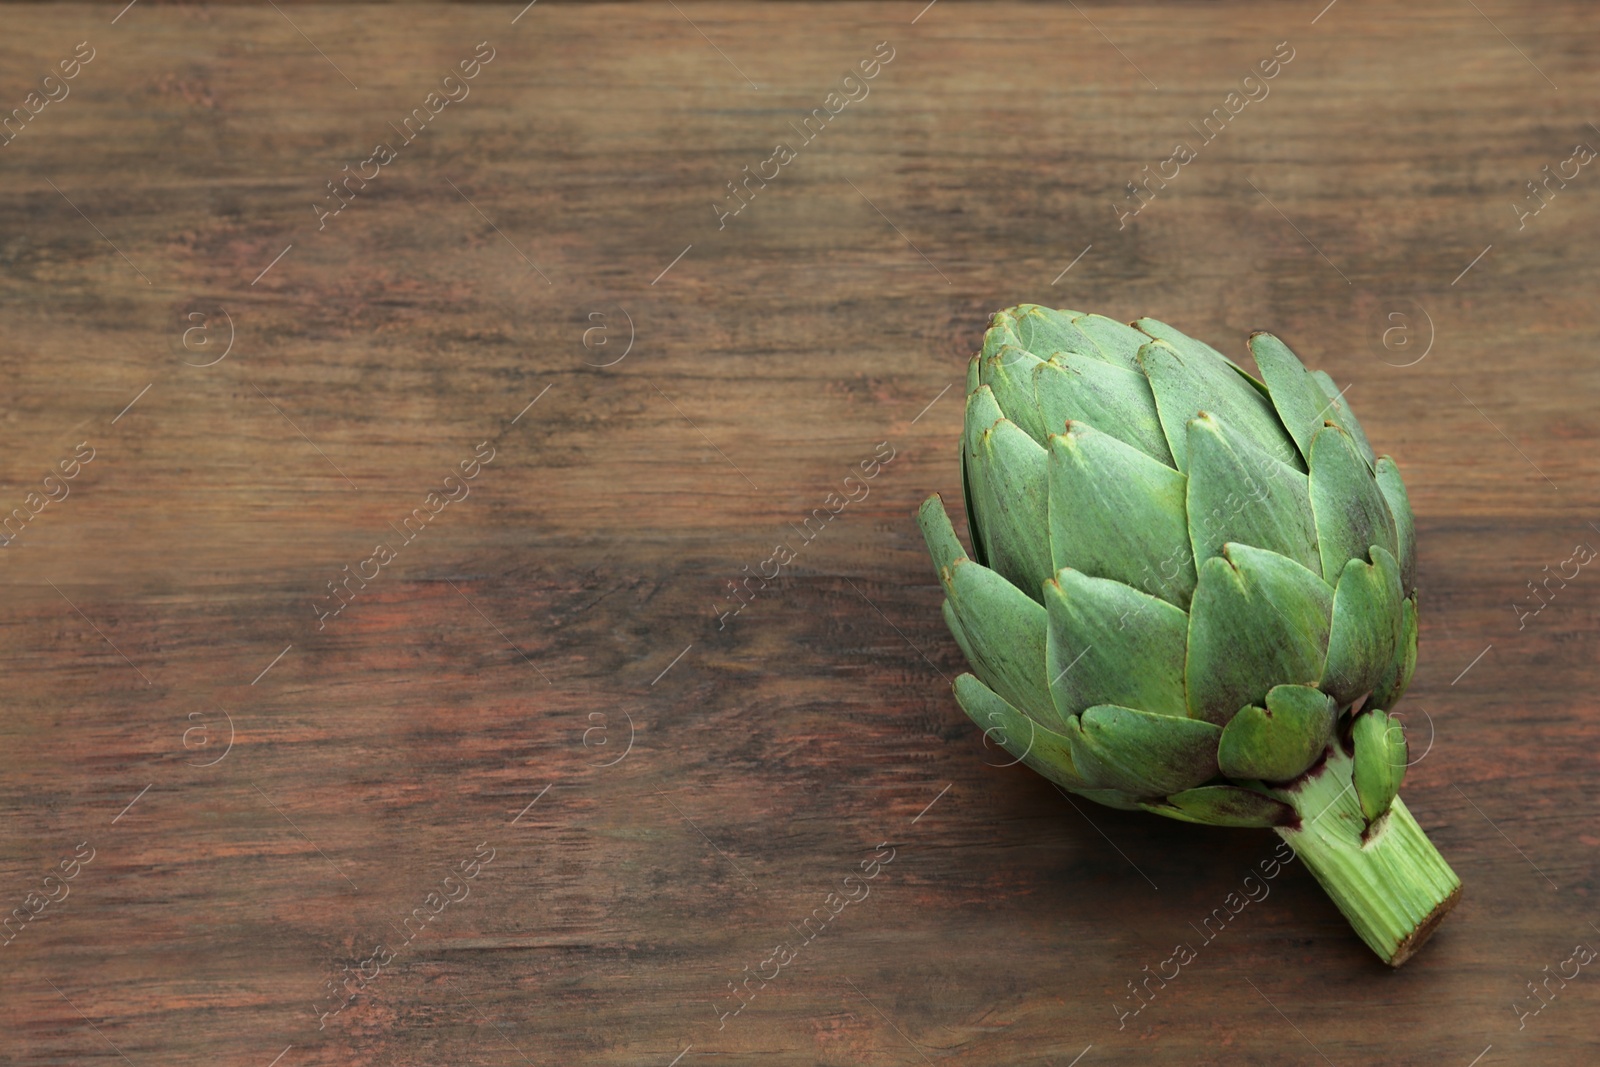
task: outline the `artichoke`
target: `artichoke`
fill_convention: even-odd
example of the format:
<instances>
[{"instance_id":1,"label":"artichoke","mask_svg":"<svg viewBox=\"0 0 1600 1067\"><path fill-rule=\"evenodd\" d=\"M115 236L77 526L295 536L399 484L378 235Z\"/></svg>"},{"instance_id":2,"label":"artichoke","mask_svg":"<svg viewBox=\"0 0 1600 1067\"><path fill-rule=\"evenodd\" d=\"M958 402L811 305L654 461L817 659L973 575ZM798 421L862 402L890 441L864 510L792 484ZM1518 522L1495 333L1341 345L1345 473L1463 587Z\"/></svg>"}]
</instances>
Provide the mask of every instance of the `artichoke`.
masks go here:
<instances>
[{"instance_id":1,"label":"artichoke","mask_svg":"<svg viewBox=\"0 0 1600 1067\"><path fill-rule=\"evenodd\" d=\"M924 502L918 516L944 590L943 617L973 670L954 681L955 698L971 718L1019 760L1065 789L1103 804L1212 825L1272 828L1292 845L1364 941L1391 966L1408 959L1458 899L1461 884L1396 794L1408 764L1405 734L1393 712L1414 671L1417 639L1414 520L1399 471L1389 456L1377 457L1330 376L1306 369L1282 340L1260 331L1248 339L1261 381L1211 347L1151 318L1128 325L1097 315L1022 305L997 313L968 369L961 470L972 550L964 549L937 494Z\"/></svg>"}]
</instances>

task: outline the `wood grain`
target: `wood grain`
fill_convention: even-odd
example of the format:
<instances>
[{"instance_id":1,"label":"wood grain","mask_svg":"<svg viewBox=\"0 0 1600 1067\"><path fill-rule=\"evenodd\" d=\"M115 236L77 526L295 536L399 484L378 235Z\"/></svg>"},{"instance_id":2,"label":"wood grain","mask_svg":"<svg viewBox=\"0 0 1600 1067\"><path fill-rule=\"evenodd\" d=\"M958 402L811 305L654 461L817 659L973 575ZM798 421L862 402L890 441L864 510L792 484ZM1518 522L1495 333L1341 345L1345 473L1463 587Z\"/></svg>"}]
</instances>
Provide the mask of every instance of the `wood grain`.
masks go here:
<instances>
[{"instance_id":1,"label":"wood grain","mask_svg":"<svg viewBox=\"0 0 1600 1067\"><path fill-rule=\"evenodd\" d=\"M0 1062L179 1064L1273 1064L1591 1064L1600 979L1584 973L1520 1028L1512 1003L1597 931L1596 579L1584 573L1520 626L1513 605L1596 530L1596 175L1586 167L1518 226L1526 185L1591 143L1600 54L1583 5L1309 4L853 5L169 6L0 8L0 108L15 108L83 40L96 56L0 153L1 515L20 505L84 441L95 455L3 550L0 892L16 908L84 842L94 856L0 952ZM1429 754L1407 776L1406 801L1466 883L1464 901L1421 955L1393 974L1375 960L1297 864L1208 944L1195 929L1275 847L1270 834L1197 828L1073 802L984 746L947 691L962 666L912 514L930 490L956 502L960 379L989 311L1023 301L1168 320L1238 355L1251 328L1272 328L1341 383L1375 444L1403 466L1421 531L1422 658L1406 709ZM714 206L885 40L894 59L722 229ZM1295 57L1122 229L1115 205L1285 40ZM485 40L495 55L409 145L394 131ZM1120 1030L1115 1005L1181 941L1199 957ZM382 141L396 156L320 231L315 204ZM894 858L809 942L798 929L886 841ZM810 540L798 528L886 441L894 458ZM401 524L482 444L495 456L408 542ZM319 622L326 594L382 542L394 553L338 616ZM782 542L796 558L734 618L725 595ZM382 945L392 957L339 1012L318 997ZM729 985L764 970L776 945L802 946L736 1017Z\"/></svg>"}]
</instances>

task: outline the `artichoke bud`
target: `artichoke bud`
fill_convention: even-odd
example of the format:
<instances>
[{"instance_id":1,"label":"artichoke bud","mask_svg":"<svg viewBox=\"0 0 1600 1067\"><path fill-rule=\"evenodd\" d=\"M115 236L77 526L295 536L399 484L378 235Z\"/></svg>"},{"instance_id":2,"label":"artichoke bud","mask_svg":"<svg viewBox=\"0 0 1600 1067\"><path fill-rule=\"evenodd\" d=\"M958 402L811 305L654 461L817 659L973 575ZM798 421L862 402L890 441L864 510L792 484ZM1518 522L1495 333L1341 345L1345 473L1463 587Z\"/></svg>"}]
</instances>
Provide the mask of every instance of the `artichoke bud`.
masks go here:
<instances>
[{"instance_id":1,"label":"artichoke bud","mask_svg":"<svg viewBox=\"0 0 1600 1067\"><path fill-rule=\"evenodd\" d=\"M1344 847L1405 810L1395 799L1407 759L1403 732L1391 714L1415 670L1417 630L1415 527L1403 480L1392 459L1377 456L1332 378L1307 369L1282 340L1263 332L1248 339L1259 380L1208 345L1152 318L1126 325L1099 315L1022 305L996 313L969 368L960 466L972 552L963 547L938 495L925 501L918 515L945 594L944 618L972 668L954 684L958 703L995 743L1061 787L1102 803L1213 825L1273 827L1296 845L1365 939L1392 963L1416 948L1415 932L1372 923ZM1460 885L1415 824L1387 835L1419 867L1418 924Z\"/></svg>"}]
</instances>

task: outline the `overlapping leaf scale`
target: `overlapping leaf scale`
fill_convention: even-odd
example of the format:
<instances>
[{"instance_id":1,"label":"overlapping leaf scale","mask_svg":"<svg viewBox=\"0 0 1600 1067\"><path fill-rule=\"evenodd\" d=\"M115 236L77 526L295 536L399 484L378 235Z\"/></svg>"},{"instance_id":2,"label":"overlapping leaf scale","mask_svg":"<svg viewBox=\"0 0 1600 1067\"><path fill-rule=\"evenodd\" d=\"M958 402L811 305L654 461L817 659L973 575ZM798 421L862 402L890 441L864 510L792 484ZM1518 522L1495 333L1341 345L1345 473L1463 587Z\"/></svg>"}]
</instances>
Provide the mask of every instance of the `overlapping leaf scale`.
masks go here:
<instances>
[{"instance_id":1,"label":"overlapping leaf scale","mask_svg":"<svg viewBox=\"0 0 1600 1067\"><path fill-rule=\"evenodd\" d=\"M1417 599L1414 593L1403 602L1399 638L1396 645L1395 658L1372 693L1370 700L1372 706L1388 710L1393 709L1403 696L1409 684L1415 667L1417 655Z\"/></svg>"},{"instance_id":2,"label":"overlapping leaf scale","mask_svg":"<svg viewBox=\"0 0 1600 1067\"><path fill-rule=\"evenodd\" d=\"M987 564L1036 600L1041 597L1040 586L1053 572L1046 529L1048 513L1047 452L1021 429L1001 415L990 386L985 383L969 396L966 417L964 462Z\"/></svg>"},{"instance_id":3,"label":"overlapping leaf scale","mask_svg":"<svg viewBox=\"0 0 1600 1067\"><path fill-rule=\"evenodd\" d=\"M1186 609L1196 580L1185 514L1185 476L1108 434L1076 421L1067 433L1050 437L1047 475L1049 514L1048 539L1055 570L1067 567L1096 578L1112 579Z\"/></svg>"},{"instance_id":4,"label":"overlapping leaf scale","mask_svg":"<svg viewBox=\"0 0 1600 1067\"><path fill-rule=\"evenodd\" d=\"M1310 374L1299 359L1280 339L1269 333L1258 332L1250 335L1249 346L1269 393L1269 397L1283 425L1293 440L1302 459L1309 461L1311 440L1322 424L1329 407L1329 400L1319 383Z\"/></svg>"},{"instance_id":5,"label":"overlapping leaf scale","mask_svg":"<svg viewBox=\"0 0 1600 1067\"><path fill-rule=\"evenodd\" d=\"M1319 688L1310 686L1278 685L1267 692L1265 706L1250 705L1241 709L1222 731L1217 762L1222 773L1231 778L1270 781L1290 780L1305 771L1323 752L1331 736L1338 714L1338 704Z\"/></svg>"},{"instance_id":6,"label":"overlapping leaf scale","mask_svg":"<svg viewBox=\"0 0 1600 1067\"><path fill-rule=\"evenodd\" d=\"M1399 550L1398 555L1403 589L1408 592L1414 588L1416 564L1416 540L1414 519L1403 480L1395 462L1388 455L1377 458L1375 466L1376 479L1395 525Z\"/></svg>"},{"instance_id":7,"label":"overlapping leaf scale","mask_svg":"<svg viewBox=\"0 0 1600 1067\"><path fill-rule=\"evenodd\" d=\"M1042 306L1025 304L1013 309L1010 324L1021 345L1042 360L1047 360L1057 353L1077 353L1099 357L1099 351L1093 340L1075 325L1074 320L1081 314L1075 311L1050 309Z\"/></svg>"},{"instance_id":8,"label":"overlapping leaf scale","mask_svg":"<svg viewBox=\"0 0 1600 1067\"><path fill-rule=\"evenodd\" d=\"M1072 718L1092 705L1115 704L1159 715L1183 718L1187 715L1183 680L1189 618L1182 609L1113 580L1090 577L1068 567L1044 585L1048 628L1045 660L1053 703L1060 719Z\"/></svg>"},{"instance_id":9,"label":"overlapping leaf scale","mask_svg":"<svg viewBox=\"0 0 1600 1067\"><path fill-rule=\"evenodd\" d=\"M1175 468L1149 383L1141 372L1128 370L1084 354L1057 355L1033 369L1033 385L1041 421L1050 433L1063 433L1067 422L1085 422L1168 466Z\"/></svg>"},{"instance_id":10,"label":"overlapping leaf scale","mask_svg":"<svg viewBox=\"0 0 1600 1067\"><path fill-rule=\"evenodd\" d=\"M1270 689L1279 684L1317 685L1324 669L1334 591L1320 577L1300 564L1275 552L1229 543L1222 554L1200 564L1196 590L1190 607L1185 678L1189 716L1225 725L1241 707L1262 702Z\"/></svg>"},{"instance_id":11,"label":"overlapping leaf scale","mask_svg":"<svg viewBox=\"0 0 1600 1067\"><path fill-rule=\"evenodd\" d=\"M1160 802L1140 804L1144 810L1182 821L1217 826L1266 828L1293 825L1298 817L1289 805L1258 792L1231 783L1201 786L1170 795Z\"/></svg>"},{"instance_id":12,"label":"overlapping leaf scale","mask_svg":"<svg viewBox=\"0 0 1600 1067\"><path fill-rule=\"evenodd\" d=\"M1025 349L1014 345L1005 345L992 355L981 360L979 368L980 383L989 387L1005 416L1028 433L1041 446L1045 438L1046 429L1041 419L1033 388L1033 370L1043 361Z\"/></svg>"},{"instance_id":13,"label":"overlapping leaf scale","mask_svg":"<svg viewBox=\"0 0 1600 1067\"><path fill-rule=\"evenodd\" d=\"M1335 589L1327 662L1320 687L1344 706L1380 687L1392 673L1402 632L1403 619L1400 568L1392 553L1375 544L1369 549L1373 562L1358 558L1346 562Z\"/></svg>"},{"instance_id":14,"label":"overlapping leaf scale","mask_svg":"<svg viewBox=\"0 0 1600 1067\"><path fill-rule=\"evenodd\" d=\"M1048 619L1045 608L996 572L972 561L963 553L941 499L936 494L924 501L917 515L947 598L946 619L978 677L1015 707L1044 724L1060 725L1049 690L1045 659Z\"/></svg>"},{"instance_id":15,"label":"overlapping leaf scale","mask_svg":"<svg viewBox=\"0 0 1600 1067\"><path fill-rule=\"evenodd\" d=\"M1408 747L1400 721L1379 708L1358 713L1351 725L1353 753L1352 781L1363 815L1370 821L1378 818L1389 809L1403 780L1408 760Z\"/></svg>"},{"instance_id":16,"label":"overlapping leaf scale","mask_svg":"<svg viewBox=\"0 0 1600 1067\"><path fill-rule=\"evenodd\" d=\"M1315 521L1323 575L1335 581L1349 558L1367 558L1370 545L1380 545L1392 555L1398 555L1397 529L1370 465L1362 458L1352 437L1338 426L1324 425L1312 439L1309 480L1311 504Z\"/></svg>"},{"instance_id":17,"label":"overlapping leaf scale","mask_svg":"<svg viewBox=\"0 0 1600 1067\"><path fill-rule=\"evenodd\" d=\"M1007 309L992 315L990 327L985 333L979 355L979 359L986 359L998 352L1000 348L1008 344L1015 345L1026 348L1016 330L1016 322L1015 309Z\"/></svg>"},{"instance_id":18,"label":"overlapping leaf scale","mask_svg":"<svg viewBox=\"0 0 1600 1067\"><path fill-rule=\"evenodd\" d=\"M1172 717L1114 705L1098 705L1085 710L1080 719L1080 737L1074 750L1077 768L1092 782L1142 797L1160 797L1195 787L1217 776L1216 756L1221 730L1214 724L1191 719Z\"/></svg>"},{"instance_id":19,"label":"overlapping leaf scale","mask_svg":"<svg viewBox=\"0 0 1600 1067\"><path fill-rule=\"evenodd\" d=\"M1370 466L1375 464L1376 457L1363 429L1346 402L1342 392L1333 380L1325 371L1317 370L1309 373L1318 384L1330 404L1324 415L1324 420L1332 422L1344 429L1350 435L1358 450Z\"/></svg>"},{"instance_id":20,"label":"overlapping leaf scale","mask_svg":"<svg viewBox=\"0 0 1600 1067\"><path fill-rule=\"evenodd\" d=\"M1220 417L1206 412L1187 424L1187 522L1196 564L1220 554L1224 543L1242 543L1286 556L1322 575L1306 475L1266 453Z\"/></svg>"},{"instance_id":21,"label":"overlapping leaf scale","mask_svg":"<svg viewBox=\"0 0 1600 1067\"><path fill-rule=\"evenodd\" d=\"M1219 361L1243 375L1243 370L1227 356L1203 341L1193 338L1174 327L1153 318L1145 317L1134 321L1131 325L1150 338L1166 342L1183 355L1203 360L1207 359Z\"/></svg>"},{"instance_id":22,"label":"overlapping leaf scale","mask_svg":"<svg viewBox=\"0 0 1600 1067\"><path fill-rule=\"evenodd\" d=\"M1141 369L1137 359L1137 354L1140 348L1149 341L1149 337L1130 326L1097 314L1077 315L1073 321L1077 328L1091 340L1103 359L1108 363L1138 373Z\"/></svg>"},{"instance_id":23,"label":"overlapping leaf scale","mask_svg":"<svg viewBox=\"0 0 1600 1067\"><path fill-rule=\"evenodd\" d=\"M1167 443L1179 470L1187 471L1187 423L1203 411L1215 414L1264 451L1299 470L1302 459L1266 397L1231 365L1198 351L1181 353L1166 341L1154 341L1140 349L1138 358L1150 383Z\"/></svg>"}]
</instances>

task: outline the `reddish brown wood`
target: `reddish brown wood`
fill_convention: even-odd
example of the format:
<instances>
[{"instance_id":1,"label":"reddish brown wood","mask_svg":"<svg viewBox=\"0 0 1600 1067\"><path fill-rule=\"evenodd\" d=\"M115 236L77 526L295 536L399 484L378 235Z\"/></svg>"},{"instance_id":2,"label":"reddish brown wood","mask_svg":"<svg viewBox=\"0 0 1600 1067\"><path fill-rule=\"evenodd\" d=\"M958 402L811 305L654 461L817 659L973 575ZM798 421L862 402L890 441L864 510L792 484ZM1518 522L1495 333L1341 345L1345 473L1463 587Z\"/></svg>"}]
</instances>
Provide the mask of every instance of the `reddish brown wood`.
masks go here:
<instances>
[{"instance_id":1,"label":"reddish brown wood","mask_svg":"<svg viewBox=\"0 0 1600 1067\"><path fill-rule=\"evenodd\" d=\"M8 6L0 39L0 107L14 107L83 40L96 56L0 155L1 514L86 441L95 455L0 555L6 585L0 898L17 908L84 841L94 857L0 953L0 1060L22 1064L698 1064L1471 1064L1589 1064L1600 979L1583 972L1521 1030L1511 1004L1583 942L1597 946L1596 580L1585 572L1520 629L1512 605L1596 530L1595 175L1586 167L1518 230L1524 186L1589 142L1600 68L1586 6L1277 4L656 6L442 6L160 6ZM946 688L962 667L912 515L927 491L956 502L960 379L988 311L1024 300L1174 322L1238 354L1250 329L1271 327L1341 382L1375 443L1402 463L1421 529L1422 659L1406 710L1432 748L1407 779L1406 801L1466 882L1464 900L1418 958L1392 974L1361 945L1306 873L1293 864L1210 945L1194 929L1274 850L1269 834L1197 828L1072 802L984 746ZM484 40L495 57L323 232L313 206ZM1283 40L1295 58L1122 230L1113 205ZM723 228L714 205L884 40L894 59ZM396 529L483 441L495 456L409 545ZM894 858L809 944L797 929L883 841ZM1120 1031L1114 1006L1181 941L1199 958ZM883 441L895 457L807 544L797 528ZM784 542L797 556L738 616L719 624L726 588ZM394 958L319 1031L323 984L383 946ZM385 542L396 557L320 631L322 595ZM780 943L794 956L736 1018L729 983L766 971Z\"/></svg>"}]
</instances>

